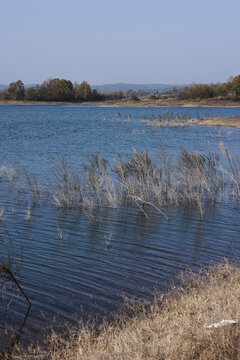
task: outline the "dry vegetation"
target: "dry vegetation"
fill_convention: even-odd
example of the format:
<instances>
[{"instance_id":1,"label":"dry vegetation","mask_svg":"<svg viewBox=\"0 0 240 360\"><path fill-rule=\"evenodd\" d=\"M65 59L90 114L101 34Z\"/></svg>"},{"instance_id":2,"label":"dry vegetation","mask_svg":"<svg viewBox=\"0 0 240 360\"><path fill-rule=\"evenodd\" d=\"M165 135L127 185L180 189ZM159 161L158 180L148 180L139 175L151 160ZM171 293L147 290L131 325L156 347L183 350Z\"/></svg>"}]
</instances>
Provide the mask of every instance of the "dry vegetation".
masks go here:
<instances>
[{"instance_id":1,"label":"dry vegetation","mask_svg":"<svg viewBox=\"0 0 240 360\"><path fill-rule=\"evenodd\" d=\"M154 302L150 304L131 303L127 310L113 321L104 321L100 327L79 326L79 329L69 330L67 334L61 336L53 332L42 344L33 344L28 348L15 347L11 352L11 359L31 360L29 359L80 360L173 360L179 359L188 360L198 359L210 360L236 360L240 358L240 325L229 326L218 328L207 329L206 325L225 319L239 320L240 284L240 269L227 263L223 263L217 267L212 267L196 275L190 274L183 278L180 286L173 288L168 294L156 296ZM6 354L6 359L10 357Z\"/></svg>"},{"instance_id":2,"label":"dry vegetation","mask_svg":"<svg viewBox=\"0 0 240 360\"><path fill-rule=\"evenodd\" d=\"M156 116L153 115L149 118L142 118L142 122L150 126L155 127L177 127L193 125L208 126L212 126L231 127L240 129L240 116L226 117L210 117L206 116L203 118L192 119L190 113L189 115L185 114L177 115L171 112L167 112L162 115L160 113Z\"/></svg>"},{"instance_id":3,"label":"dry vegetation","mask_svg":"<svg viewBox=\"0 0 240 360\"><path fill-rule=\"evenodd\" d=\"M40 344L35 343L28 348L23 348L19 345L14 345L9 352L1 354L3 359L90 360L106 360L155 359L162 360L215 359L234 360L240 358L240 334L239 325L207 330L206 325L226 319L239 320L240 283L240 268L225 263L216 268L211 268L196 275L192 274L183 279L180 286L172 289L168 294L156 296L152 304L130 303L123 313L114 320L106 320L99 326L81 326L77 329L72 329L61 335L53 332ZM168 210L174 206L198 207L202 216L206 205L221 201L223 196L240 200L240 162L233 158L224 144L220 142L219 147L225 158L225 167L219 154L211 153L207 154L191 153L182 149L177 160L173 163L165 148L161 146L155 159L151 158L147 151L140 153L135 151L133 156L124 161L119 155L113 166L104 158L94 155L89 158L82 171L77 171L68 166L63 156L60 157L53 174L53 181L47 192L39 184L36 178L19 166L11 167L4 163L0 168L0 177L2 182L8 183L11 190L16 189L16 193L32 200L32 206L37 206L43 197L47 195L53 206L64 208L81 208L90 215L95 207L109 206L116 207L123 203L137 206L148 218L148 208L153 207L166 217ZM31 221L31 211L28 207L25 221ZM65 236L58 225L58 235L61 240ZM2 271L9 281L9 274L4 266ZM1 208L0 218L4 219L5 213Z\"/></svg>"},{"instance_id":4,"label":"dry vegetation","mask_svg":"<svg viewBox=\"0 0 240 360\"><path fill-rule=\"evenodd\" d=\"M151 158L148 152L139 152L135 151L133 156L124 161L120 155L115 161L115 165L111 165L105 158L94 155L89 158L87 163L81 171L77 171L68 166L64 157L60 157L54 171L52 184L45 190L40 186L38 180L21 167L12 168L5 164L0 169L0 177L10 183L11 188L17 187L17 196L21 195L26 200L31 201L32 207L37 206L44 196L56 207L65 208L79 208L84 210L88 215L92 216L94 210L107 206L115 208L124 204L138 207L148 218L148 209L152 207L166 217L171 208L181 206L190 208L197 207L203 217L205 207L221 201L223 197L239 199L240 193L240 165L239 160L233 158L224 144L220 144L220 148L228 164L224 166L219 153L211 153L207 154L191 153L183 149L180 152L177 160L173 162L164 147L160 147L155 159Z\"/></svg>"},{"instance_id":5,"label":"dry vegetation","mask_svg":"<svg viewBox=\"0 0 240 360\"><path fill-rule=\"evenodd\" d=\"M195 119L190 122L188 123L190 123L203 126L216 126L227 127L231 127L235 128L240 129L240 116L236 116L232 117L208 117L201 119Z\"/></svg>"},{"instance_id":6,"label":"dry vegetation","mask_svg":"<svg viewBox=\"0 0 240 360\"><path fill-rule=\"evenodd\" d=\"M148 118L146 117L142 117L141 122L153 127L171 127L186 126L190 124L191 116L191 114L184 114L186 113L179 114L175 114L172 112L165 112L164 114L152 115L152 116Z\"/></svg>"},{"instance_id":7,"label":"dry vegetation","mask_svg":"<svg viewBox=\"0 0 240 360\"><path fill-rule=\"evenodd\" d=\"M153 100L148 98L137 101L133 101L130 99L110 100L91 102L83 102L79 105L76 106L87 105L117 107L180 107L240 107L240 101L235 101L228 99L217 98L216 98L196 99L182 100L174 98L164 98ZM74 104L70 102L66 102L46 101L32 101L24 100L20 101L10 100L0 100L0 105L49 105Z\"/></svg>"}]
</instances>

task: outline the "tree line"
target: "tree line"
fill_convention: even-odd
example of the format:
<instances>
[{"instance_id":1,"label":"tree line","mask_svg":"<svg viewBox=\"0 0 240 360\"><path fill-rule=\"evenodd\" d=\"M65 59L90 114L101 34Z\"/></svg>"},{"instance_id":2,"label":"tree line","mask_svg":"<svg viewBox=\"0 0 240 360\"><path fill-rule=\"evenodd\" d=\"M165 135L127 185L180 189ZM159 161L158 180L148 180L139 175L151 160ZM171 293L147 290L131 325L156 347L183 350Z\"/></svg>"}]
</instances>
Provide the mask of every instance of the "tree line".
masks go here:
<instances>
[{"instance_id":1,"label":"tree line","mask_svg":"<svg viewBox=\"0 0 240 360\"><path fill-rule=\"evenodd\" d=\"M122 99L123 95L122 91L116 91L109 93L100 93L95 89L91 89L90 85L85 81L79 84L75 82L74 84L69 80L56 78L43 81L42 85L31 86L25 87L23 82L20 80L10 83L7 89L2 90L0 93L0 100L16 100L39 101L73 102L92 101L117 100Z\"/></svg>"},{"instance_id":2,"label":"tree line","mask_svg":"<svg viewBox=\"0 0 240 360\"><path fill-rule=\"evenodd\" d=\"M230 78L228 82L224 83L216 84L195 84L191 86L186 87L179 91L177 95L178 99L198 99L218 97L227 99L236 100L240 100L240 75Z\"/></svg>"},{"instance_id":3,"label":"tree line","mask_svg":"<svg viewBox=\"0 0 240 360\"><path fill-rule=\"evenodd\" d=\"M31 86L25 87L22 81L20 80L10 83L7 89L5 89L0 92L0 100L14 100L37 101L76 102L101 101L110 100L117 100L125 98L134 101L139 101L139 97L143 97L141 92L135 92L131 90L124 93L121 91L115 91L108 93L102 93L95 89L92 89L90 85L85 81L79 84L75 81L74 85L70 80L56 78L43 81L42 85ZM219 97L221 98L235 100L240 100L240 75L237 75L225 83L215 84L195 84L179 90L175 89L171 89L173 97L184 100L191 99L199 99ZM161 94L157 96L152 94L149 98L158 99Z\"/></svg>"}]
</instances>

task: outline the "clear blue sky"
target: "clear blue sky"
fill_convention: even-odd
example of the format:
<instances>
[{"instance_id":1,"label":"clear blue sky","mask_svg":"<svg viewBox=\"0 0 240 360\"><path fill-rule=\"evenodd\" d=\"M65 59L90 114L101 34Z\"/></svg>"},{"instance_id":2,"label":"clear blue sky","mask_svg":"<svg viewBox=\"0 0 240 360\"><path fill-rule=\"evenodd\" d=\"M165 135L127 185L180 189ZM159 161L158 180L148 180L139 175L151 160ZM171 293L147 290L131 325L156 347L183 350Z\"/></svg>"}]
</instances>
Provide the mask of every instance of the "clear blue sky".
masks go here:
<instances>
[{"instance_id":1,"label":"clear blue sky","mask_svg":"<svg viewBox=\"0 0 240 360\"><path fill-rule=\"evenodd\" d=\"M240 74L240 0L83 0L0 0L0 82L5 84L20 79L25 83L40 83L45 79L57 77L80 82L85 80L92 84L98 84L119 82L146 83L160 83L177 84L197 82L211 82L226 81L229 76Z\"/></svg>"}]
</instances>

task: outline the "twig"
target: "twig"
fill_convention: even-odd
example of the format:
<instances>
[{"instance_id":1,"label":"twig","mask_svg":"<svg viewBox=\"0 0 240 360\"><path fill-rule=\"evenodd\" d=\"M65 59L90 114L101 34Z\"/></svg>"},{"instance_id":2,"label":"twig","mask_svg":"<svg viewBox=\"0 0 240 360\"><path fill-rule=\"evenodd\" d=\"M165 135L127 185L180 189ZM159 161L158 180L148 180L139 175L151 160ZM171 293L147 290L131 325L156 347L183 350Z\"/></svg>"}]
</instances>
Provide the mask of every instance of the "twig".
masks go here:
<instances>
[{"instance_id":1,"label":"twig","mask_svg":"<svg viewBox=\"0 0 240 360\"><path fill-rule=\"evenodd\" d=\"M145 212L139 205L136 201L138 200L139 201L147 205L149 205L156 209L158 211L167 219L168 219L167 215L160 209L150 202L148 202L144 200L139 197L132 195L128 195L128 197L132 197L135 201L137 205L138 205L147 217L149 220L149 218Z\"/></svg>"},{"instance_id":2,"label":"twig","mask_svg":"<svg viewBox=\"0 0 240 360\"><path fill-rule=\"evenodd\" d=\"M17 280L12 273L10 269L9 269L5 266L3 266L4 271L9 275L12 280L17 286L25 298L30 307L31 307L31 303L27 296L20 285Z\"/></svg>"}]
</instances>

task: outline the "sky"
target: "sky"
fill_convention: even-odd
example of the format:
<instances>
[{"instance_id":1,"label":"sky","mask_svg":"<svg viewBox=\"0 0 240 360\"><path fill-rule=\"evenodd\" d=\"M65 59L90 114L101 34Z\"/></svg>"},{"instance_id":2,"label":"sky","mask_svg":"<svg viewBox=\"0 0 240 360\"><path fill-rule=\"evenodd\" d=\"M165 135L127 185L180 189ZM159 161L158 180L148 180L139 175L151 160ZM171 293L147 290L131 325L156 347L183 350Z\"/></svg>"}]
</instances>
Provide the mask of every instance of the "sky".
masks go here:
<instances>
[{"instance_id":1,"label":"sky","mask_svg":"<svg viewBox=\"0 0 240 360\"><path fill-rule=\"evenodd\" d=\"M73 0L0 0L0 84L6 84L20 79L26 84L42 83L46 79L59 77L79 82L85 80L92 85L121 82L142 84L153 83L178 84L221 82L227 81L229 77L240 74L240 0Z\"/></svg>"}]
</instances>

